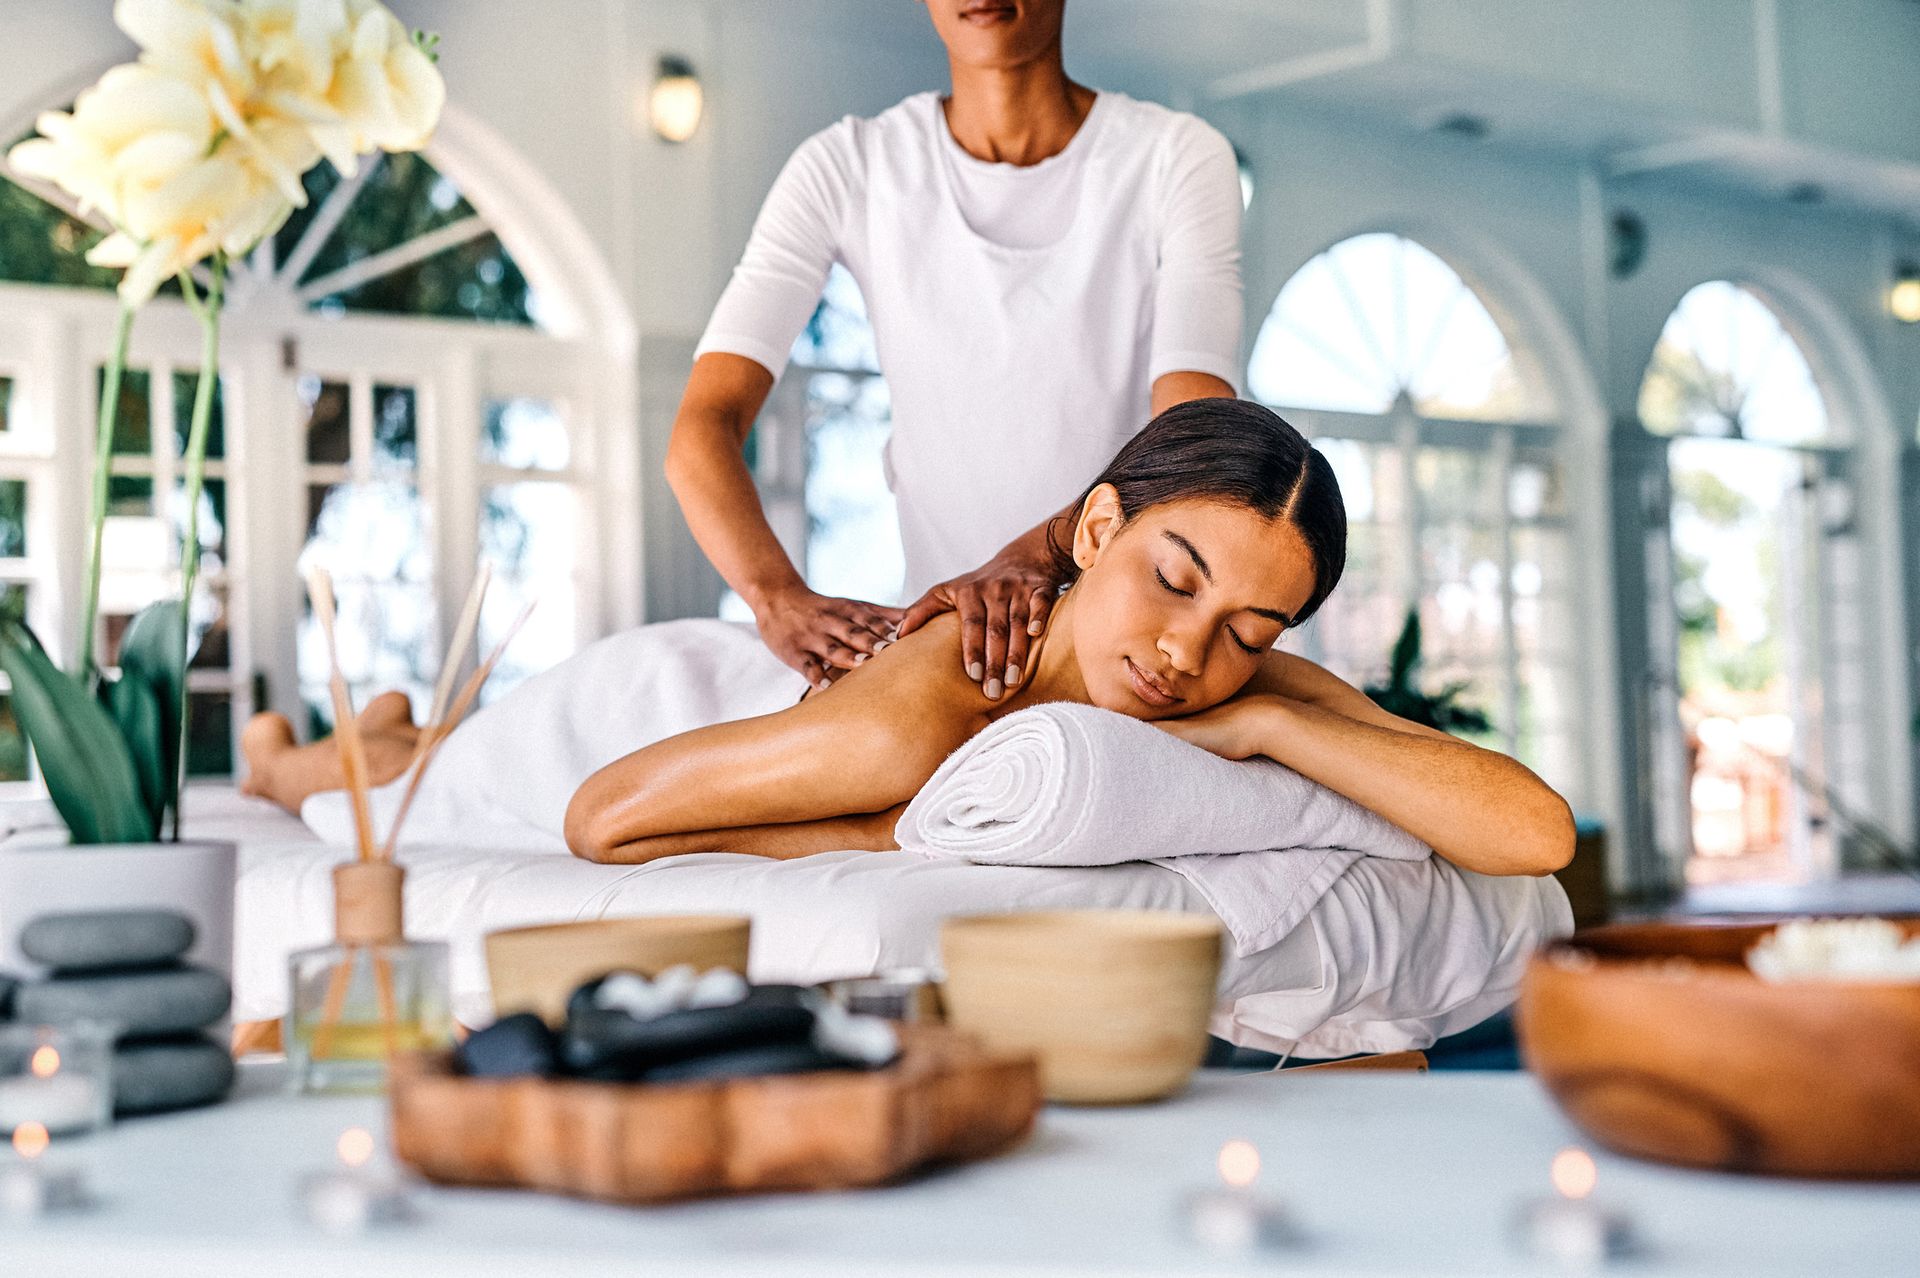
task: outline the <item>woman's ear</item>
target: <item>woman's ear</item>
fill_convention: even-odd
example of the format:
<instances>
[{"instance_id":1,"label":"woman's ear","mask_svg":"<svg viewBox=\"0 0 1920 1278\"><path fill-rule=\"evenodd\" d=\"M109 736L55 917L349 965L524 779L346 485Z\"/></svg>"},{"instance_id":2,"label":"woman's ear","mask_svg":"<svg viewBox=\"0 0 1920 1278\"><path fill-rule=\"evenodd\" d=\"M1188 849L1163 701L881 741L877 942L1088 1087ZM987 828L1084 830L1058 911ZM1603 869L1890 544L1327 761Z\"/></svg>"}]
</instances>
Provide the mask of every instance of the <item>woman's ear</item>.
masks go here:
<instances>
[{"instance_id":1,"label":"woman's ear","mask_svg":"<svg viewBox=\"0 0 1920 1278\"><path fill-rule=\"evenodd\" d=\"M1116 488L1111 484L1101 484L1093 489L1084 500L1075 530L1073 549L1074 560L1082 571L1091 567L1125 522L1125 517Z\"/></svg>"}]
</instances>

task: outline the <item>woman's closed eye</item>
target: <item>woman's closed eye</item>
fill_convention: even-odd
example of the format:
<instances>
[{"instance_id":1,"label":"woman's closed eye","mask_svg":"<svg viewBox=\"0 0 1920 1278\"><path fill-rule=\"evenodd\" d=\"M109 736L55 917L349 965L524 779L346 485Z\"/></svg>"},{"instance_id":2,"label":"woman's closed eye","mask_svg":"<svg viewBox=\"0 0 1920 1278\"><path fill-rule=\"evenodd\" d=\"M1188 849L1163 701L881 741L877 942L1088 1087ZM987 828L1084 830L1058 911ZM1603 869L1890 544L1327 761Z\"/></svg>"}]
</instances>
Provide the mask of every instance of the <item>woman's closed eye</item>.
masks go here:
<instances>
[{"instance_id":1,"label":"woman's closed eye","mask_svg":"<svg viewBox=\"0 0 1920 1278\"><path fill-rule=\"evenodd\" d=\"M1230 626L1225 627L1228 635L1239 648L1252 655L1259 655L1272 645L1256 645L1248 642ZM1173 585L1159 568L1155 567L1155 576L1160 585L1169 592L1184 598L1193 598L1193 592L1182 589Z\"/></svg>"},{"instance_id":2,"label":"woman's closed eye","mask_svg":"<svg viewBox=\"0 0 1920 1278\"><path fill-rule=\"evenodd\" d=\"M1236 645L1246 652L1253 655L1259 655L1267 649L1245 641L1233 627L1229 626L1225 629Z\"/></svg>"}]
</instances>

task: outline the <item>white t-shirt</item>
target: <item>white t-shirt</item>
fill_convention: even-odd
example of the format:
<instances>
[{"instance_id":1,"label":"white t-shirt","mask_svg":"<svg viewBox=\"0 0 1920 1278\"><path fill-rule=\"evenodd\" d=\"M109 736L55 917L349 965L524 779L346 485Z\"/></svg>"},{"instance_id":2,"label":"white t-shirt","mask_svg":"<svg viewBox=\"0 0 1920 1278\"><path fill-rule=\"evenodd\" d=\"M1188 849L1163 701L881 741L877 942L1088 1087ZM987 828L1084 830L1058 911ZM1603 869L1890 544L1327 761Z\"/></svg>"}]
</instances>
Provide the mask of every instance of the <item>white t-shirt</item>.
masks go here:
<instances>
[{"instance_id":1,"label":"white t-shirt","mask_svg":"<svg viewBox=\"0 0 1920 1278\"><path fill-rule=\"evenodd\" d=\"M1201 371L1236 386L1242 329L1239 180L1231 145L1197 117L1103 91L1065 150L1032 167L987 163L968 155L951 137L937 93L916 95L872 119L848 117L811 138L794 153L766 199L743 256L696 350L738 353L780 374L836 260L861 287L894 410L886 473L897 498L906 566L903 599L977 566L1078 495L1149 415L1151 383L1168 371Z\"/></svg>"}]
</instances>

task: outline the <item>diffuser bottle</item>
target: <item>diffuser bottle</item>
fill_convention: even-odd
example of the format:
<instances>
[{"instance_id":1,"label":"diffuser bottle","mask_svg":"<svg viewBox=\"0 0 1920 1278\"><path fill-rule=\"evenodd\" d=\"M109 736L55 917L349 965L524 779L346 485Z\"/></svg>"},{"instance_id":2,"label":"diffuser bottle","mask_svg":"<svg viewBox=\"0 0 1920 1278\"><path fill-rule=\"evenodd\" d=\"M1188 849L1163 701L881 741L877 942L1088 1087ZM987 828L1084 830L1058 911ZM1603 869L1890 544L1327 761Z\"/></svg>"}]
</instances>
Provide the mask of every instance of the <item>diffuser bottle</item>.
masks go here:
<instances>
[{"instance_id":1,"label":"diffuser bottle","mask_svg":"<svg viewBox=\"0 0 1920 1278\"><path fill-rule=\"evenodd\" d=\"M286 1041L294 1087L303 1092L366 1092L379 1090L385 1083L388 1058L398 1052L448 1048L454 1036L448 993L448 949L445 944L407 941L401 927L401 888L405 870L389 861L358 861L334 869L336 939L333 944L296 952L289 958L290 996Z\"/></svg>"}]
</instances>

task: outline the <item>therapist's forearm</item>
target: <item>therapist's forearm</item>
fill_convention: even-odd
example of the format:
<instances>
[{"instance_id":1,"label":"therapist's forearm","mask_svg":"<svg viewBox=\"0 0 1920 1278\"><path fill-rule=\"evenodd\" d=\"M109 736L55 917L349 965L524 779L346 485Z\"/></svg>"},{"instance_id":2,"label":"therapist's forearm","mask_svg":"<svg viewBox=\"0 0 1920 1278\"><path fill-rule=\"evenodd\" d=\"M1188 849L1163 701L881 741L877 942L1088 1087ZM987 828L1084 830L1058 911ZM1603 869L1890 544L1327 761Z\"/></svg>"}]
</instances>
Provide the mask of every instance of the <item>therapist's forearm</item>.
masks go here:
<instances>
[{"instance_id":1,"label":"therapist's forearm","mask_svg":"<svg viewBox=\"0 0 1920 1278\"><path fill-rule=\"evenodd\" d=\"M1230 384L1213 375L1191 371L1177 371L1164 374L1154 381L1151 390L1151 413L1155 416L1178 404L1200 398L1235 398L1235 392Z\"/></svg>"},{"instance_id":2,"label":"therapist's forearm","mask_svg":"<svg viewBox=\"0 0 1920 1278\"><path fill-rule=\"evenodd\" d=\"M1358 721L1319 706L1269 696L1256 698L1254 736L1259 752L1392 821L1433 848L1436 853L1461 868L1490 875L1545 874L1563 867L1573 855L1573 818L1565 800L1517 760L1458 739L1406 732Z\"/></svg>"},{"instance_id":3,"label":"therapist's forearm","mask_svg":"<svg viewBox=\"0 0 1920 1278\"><path fill-rule=\"evenodd\" d=\"M675 425L665 464L667 479L697 543L726 581L757 613L771 595L805 585L767 520L754 479L745 462L740 443L745 433L737 419L722 407L683 407Z\"/></svg>"}]
</instances>

